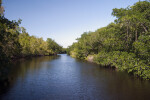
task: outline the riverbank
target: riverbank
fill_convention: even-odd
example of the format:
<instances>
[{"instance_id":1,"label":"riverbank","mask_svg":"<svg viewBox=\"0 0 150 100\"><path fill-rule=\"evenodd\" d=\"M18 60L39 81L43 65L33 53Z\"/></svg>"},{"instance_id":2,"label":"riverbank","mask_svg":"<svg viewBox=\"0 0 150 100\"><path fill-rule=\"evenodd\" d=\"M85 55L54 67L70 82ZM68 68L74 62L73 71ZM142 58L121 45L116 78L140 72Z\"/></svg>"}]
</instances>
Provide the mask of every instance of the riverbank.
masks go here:
<instances>
[{"instance_id":1,"label":"riverbank","mask_svg":"<svg viewBox=\"0 0 150 100\"><path fill-rule=\"evenodd\" d=\"M48 56L57 56L59 54L51 54L49 55L33 55L23 56L13 57L8 59L4 59L0 61L1 66L2 66L15 62L19 60L25 60L31 58L41 57Z\"/></svg>"},{"instance_id":2,"label":"riverbank","mask_svg":"<svg viewBox=\"0 0 150 100\"><path fill-rule=\"evenodd\" d=\"M133 53L130 53L130 54L126 52L115 51L113 52L108 52L110 53L102 52L98 52L100 53L96 55L89 55L82 60L85 60L89 62L95 63L105 67L111 67L115 68L119 71L126 71L130 74L133 74L135 77L139 77L143 79L150 80L150 73L149 66L145 64L144 63L144 62L139 59L135 57ZM70 55L74 57L75 58L77 58L77 55L72 55L72 54ZM75 54L74 52L73 54Z\"/></svg>"},{"instance_id":3,"label":"riverbank","mask_svg":"<svg viewBox=\"0 0 150 100\"><path fill-rule=\"evenodd\" d=\"M7 62L12 60L13 59L17 59L29 57L39 56L55 54L62 52L63 54L65 51L65 49L60 45L52 39L51 38L47 38L46 42L41 36L41 38L34 36L29 35L29 34L24 27L20 27L19 24L21 24L21 20L16 21L12 21L6 18L2 15L0 15L0 63L3 62Z\"/></svg>"},{"instance_id":4,"label":"riverbank","mask_svg":"<svg viewBox=\"0 0 150 100\"><path fill-rule=\"evenodd\" d=\"M100 28L93 32L89 31L90 32L84 32L81 36L81 37L77 39L77 42L74 42L68 49L68 54L72 55L74 58L86 60L94 62L103 66L115 66L116 69L122 71L126 71L129 73L134 74L134 76L149 80L150 78L150 24L150 20L148 16L149 16L147 12L150 12L150 2L146 1L141 1L136 3L132 6L124 8L114 8L112 12L112 14L116 19L111 23L105 27ZM141 15L143 16L138 16Z\"/></svg>"}]
</instances>

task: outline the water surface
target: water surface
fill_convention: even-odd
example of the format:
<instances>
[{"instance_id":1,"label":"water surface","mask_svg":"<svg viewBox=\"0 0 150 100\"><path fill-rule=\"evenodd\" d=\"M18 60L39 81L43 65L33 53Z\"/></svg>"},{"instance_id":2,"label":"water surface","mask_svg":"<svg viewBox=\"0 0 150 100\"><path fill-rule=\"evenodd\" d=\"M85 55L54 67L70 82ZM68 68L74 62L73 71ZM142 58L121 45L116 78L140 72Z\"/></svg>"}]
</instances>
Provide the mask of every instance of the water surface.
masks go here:
<instances>
[{"instance_id":1,"label":"water surface","mask_svg":"<svg viewBox=\"0 0 150 100\"><path fill-rule=\"evenodd\" d=\"M50 57L48 56L44 57L32 58L25 60L21 60L14 63L8 66L9 70L5 70L2 72L0 72L0 99L5 100L150 100L150 81L143 81L127 74L126 72L119 72L112 69L102 67L98 65L91 63L83 61L77 60L66 55L67 54L62 54L62 55Z\"/></svg>"}]
</instances>

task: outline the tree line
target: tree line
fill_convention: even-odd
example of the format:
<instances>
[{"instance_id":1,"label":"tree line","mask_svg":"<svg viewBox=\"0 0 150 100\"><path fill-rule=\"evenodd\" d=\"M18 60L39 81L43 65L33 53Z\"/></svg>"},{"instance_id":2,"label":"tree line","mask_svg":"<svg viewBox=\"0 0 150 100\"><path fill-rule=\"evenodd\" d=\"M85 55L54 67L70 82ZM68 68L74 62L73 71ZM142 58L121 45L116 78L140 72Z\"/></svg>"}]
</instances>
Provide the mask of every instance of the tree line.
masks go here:
<instances>
[{"instance_id":1,"label":"tree line","mask_svg":"<svg viewBox=\"0 0 150 100\"><path fill-rule=\"evenodd\" d=\"M47 38L47 40L45 41L41 38L39 38L35 36L30 36L24 27L20 27L19 25L21 24L21 20L15 21L10 21L9 19L5 18L3 12L4 10L2 6L1 5L2 1L0 0L0 62L7 62L11 60L9 59L16 58L32 56L47 55L53 55L59 53L60 53L65 50L57 43L52 39L51 38Z\"/></svg>"},{"instance_id":2,"label":"tree line","mask_svg":"<svg viewBox=\"0 0 150 100\"><path fill-rule=\"evenodd\" d=\"M131 6L130 6L126 8L119 8L121 9L115 8L113 9L112 14L112 15L117 18L111 23L108 26L98 29L94 32L84 32L79 39L77 37L77 41L67 48L67 53L76 58L82 59L86 59L90 56L93 56L93 62L95 62L104 66L110 66L115 67L119 70L123 70L145 79L150 79L150 2L148 1L140 1Z\"/></svg>"}]
</instances>

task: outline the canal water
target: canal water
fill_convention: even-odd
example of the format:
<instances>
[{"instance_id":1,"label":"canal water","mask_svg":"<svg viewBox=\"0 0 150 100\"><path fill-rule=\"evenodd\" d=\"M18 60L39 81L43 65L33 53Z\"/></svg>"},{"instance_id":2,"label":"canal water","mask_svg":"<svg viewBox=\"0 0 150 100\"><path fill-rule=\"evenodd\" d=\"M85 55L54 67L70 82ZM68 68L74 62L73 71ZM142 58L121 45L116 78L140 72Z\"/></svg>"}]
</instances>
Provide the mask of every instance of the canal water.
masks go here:
<instances>
[{"instance_id":1,"label":"canal water","mask_svg":"<svg viewBox=\"0 0 150 100\"><path fill-rule=\"evenodd\" d=\"M117 71L113 69L107 68L102 67L98 65L84 61L77 60L65 54L62 54L57 56L51 56L32 58L24 60L20 60L8 66L7 65L8 69L2 68L5 70L0 72L0 99L3 100L150 100L150 82L138 79L124 72Z\"/></svg>"}]
</instances>

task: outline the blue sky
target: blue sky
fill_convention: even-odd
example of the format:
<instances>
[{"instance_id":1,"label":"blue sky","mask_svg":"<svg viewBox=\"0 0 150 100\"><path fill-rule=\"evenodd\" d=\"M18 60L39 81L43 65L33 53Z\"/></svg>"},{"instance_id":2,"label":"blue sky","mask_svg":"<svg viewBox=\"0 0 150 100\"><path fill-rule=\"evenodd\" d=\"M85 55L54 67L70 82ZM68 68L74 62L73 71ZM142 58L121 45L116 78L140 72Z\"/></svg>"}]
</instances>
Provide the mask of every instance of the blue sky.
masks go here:
<instances>
[{"instance_id":1,"label":"blue sky","mask_svg":"<svg viewBox=\"0 0 150 100\"><path fill-rule=\"evenodd\" d=\"M140 1L138 0L3 0L3 5L5 9L5 17L11 20L15 20L22 19L22 22L20 26L22 26L26 28L28 33L35 36L39 37L43 37L44 40L48 39L46 38L51 38L64 47L66 47L76 41L76 38L80 37L80 35L84 32L97 30L97 29L105 26L112 22L115 18L111 15L113 7L114 8L124 8L130 5L133 5L134 3Z\"/></svg>"}]
</instances>

